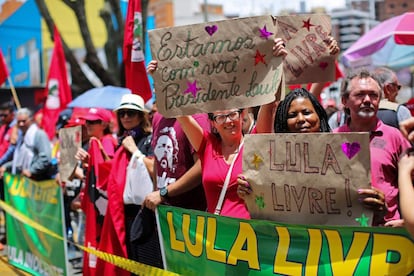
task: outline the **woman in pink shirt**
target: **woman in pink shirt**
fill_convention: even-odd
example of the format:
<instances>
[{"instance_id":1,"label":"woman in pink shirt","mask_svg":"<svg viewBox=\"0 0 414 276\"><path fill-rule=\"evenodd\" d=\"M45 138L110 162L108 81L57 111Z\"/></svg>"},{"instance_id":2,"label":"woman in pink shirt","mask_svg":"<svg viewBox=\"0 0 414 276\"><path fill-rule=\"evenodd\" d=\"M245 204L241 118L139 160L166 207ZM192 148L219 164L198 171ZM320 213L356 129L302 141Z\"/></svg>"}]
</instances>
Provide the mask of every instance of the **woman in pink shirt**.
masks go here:
<instances>
[{"instance_id":1,"label":"woman in pink shirt","mask_svg":"<svg viewBox=\"0 0 414 276\"><path fill-rule=\"evenodd\" d=\"M243 111L238 109L231 109L229 110L217 111L213 113L209 113L209 117L211 124L211 133L204 131L198 123L190 116L183 116L177 118L188 139L199 156L201 161L202 173L202 181L205 192L207 203L207 212L232 217L249 219L250 216L243 199L240 198L237 193L237 175L242 172L242 159L243 145L242 122ZM221 193L225 195L220 207L218 204ZM223 187L227 177L229 178L227 187Z\"/></svg>"}]
</instances>

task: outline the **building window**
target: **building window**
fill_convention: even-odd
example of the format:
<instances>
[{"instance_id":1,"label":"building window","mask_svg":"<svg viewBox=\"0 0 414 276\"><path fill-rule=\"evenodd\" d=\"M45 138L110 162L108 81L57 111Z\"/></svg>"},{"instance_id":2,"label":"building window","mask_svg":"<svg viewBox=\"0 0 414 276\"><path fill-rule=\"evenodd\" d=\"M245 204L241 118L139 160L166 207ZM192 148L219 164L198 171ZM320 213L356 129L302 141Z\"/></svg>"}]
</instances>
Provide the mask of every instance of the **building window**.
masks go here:
<instances>
[{"instance_id":1,"label":"building window","mask_svg":"<svg viewBox=\"0 0 414 276\"><path fill-rule=\"evenodd\" d=\"M395 5L392 3L388 6L392 9L394 9Z\"/></svg>"},{"instance_id":2,"label":"building window","mask_svg":"<svg viewBox=\"0 0 414 276\"><path fill-rule=\"evenodd\" d=\"M405 8L407 8L408 4L407 6L407 3L403 2L405 3L402 3L402 7Z\"/></svg>"},{"instance_id":3,"label":"building window","mask_svg":"<svg viewBox=\"0 0 414 276\"><path fill-rule=\"evenodd\" d=\"M21 45L23 46L19 46L16 50L16 59L21 59L25 57L26 55L26 49L25 45Z\"/></svg>"},{"instance_id":4,"label":"building window","mask_svg":"<svg viewBox=\"0 0 414 276\"><path fill-rule=\"evenodd\" d=\"M30 53L36 50L36 41L37 40L33 39L27 42L28 53L29 52Z\"/></svg>"}]
</instances>

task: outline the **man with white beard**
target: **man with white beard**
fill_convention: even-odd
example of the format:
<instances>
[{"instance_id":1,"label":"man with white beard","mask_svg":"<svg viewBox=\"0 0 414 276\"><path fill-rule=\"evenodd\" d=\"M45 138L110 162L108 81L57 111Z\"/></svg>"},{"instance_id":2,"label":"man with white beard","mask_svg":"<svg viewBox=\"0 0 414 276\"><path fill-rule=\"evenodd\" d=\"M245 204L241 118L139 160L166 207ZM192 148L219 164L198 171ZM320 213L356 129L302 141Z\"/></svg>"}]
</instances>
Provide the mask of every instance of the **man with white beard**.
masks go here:
<instances>
[{"instance_id":1,"label":"man with white beard","mask_svg":"<svg viewBox=\"0 0 414 276\"><path fill-rule=\"evenodd\" d=\"M374 189L361 189L357 191L361 194L365 194L372 198L373 203L385 196L385 201L384 212L381 214L375 213L373 225L380 225L394 227L402 227L404 222L400 215L398 205L398 163L399 157L405 149L410 147L408 140L406 140L398 129L386 125L376 117L378 111L382 93L382 88L378 79L371 72L364 70L358 72L349 74L342 84L341 89L341 97L345 110L348 114L349 118L346 124L333 130L333 132L370 132L371 178L371 184ZM379 194L375 189L383 191Z\"/></svg>"}]
</instances>

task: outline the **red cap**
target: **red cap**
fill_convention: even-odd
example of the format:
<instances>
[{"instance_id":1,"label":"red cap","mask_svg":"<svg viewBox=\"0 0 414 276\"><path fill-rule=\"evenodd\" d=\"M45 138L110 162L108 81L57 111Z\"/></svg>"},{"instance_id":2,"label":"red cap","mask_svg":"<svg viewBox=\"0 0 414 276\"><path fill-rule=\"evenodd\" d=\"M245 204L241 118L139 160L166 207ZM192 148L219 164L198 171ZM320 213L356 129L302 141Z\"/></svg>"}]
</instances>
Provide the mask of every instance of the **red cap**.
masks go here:
<instances>
[{"instance_id":1,"label":"red cap","mask_svg":"<svg viewBox=\"0 0 414 276\"><path fill-rule=\"evenodd\" d=\"M67 121L66 125L63 127L67 128L69 127L80 126L85 125L85 120L84 120L80 118L73 118L73 117L68 121Z\"/></svg>"},{"instance_id":2,"label":"red cap","mask_svg":"<svg viewBox=\"0 0 414 276\"><path fill-rule=\"evenodd\" d=\"M92 121L101 120L104 122L110 122L112 118L112 112L106 109L100 108L90 108L87 113L79 117L81 119L83 119L87 121Z\"/></svg>"}]
</instances>

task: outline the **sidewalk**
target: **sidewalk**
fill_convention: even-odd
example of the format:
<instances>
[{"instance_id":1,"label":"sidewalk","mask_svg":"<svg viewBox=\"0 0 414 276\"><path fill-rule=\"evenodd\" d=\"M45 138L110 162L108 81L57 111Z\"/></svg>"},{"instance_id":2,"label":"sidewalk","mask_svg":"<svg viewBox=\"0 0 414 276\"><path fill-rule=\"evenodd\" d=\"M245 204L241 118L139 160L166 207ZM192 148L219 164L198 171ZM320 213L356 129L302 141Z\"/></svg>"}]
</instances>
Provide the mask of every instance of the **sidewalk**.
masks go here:
<instances>
[{"instance_id":1,"label":"sidewalk","mask_svg":"<svg viewBox=\"0 0 414 276\"><path fill-rule=\"evenodd\" d=\"M19 269L9 264L7 258L7 252L5 251L6 249L2 251L0 255L0 275L5 276L21 276L32 275Z\"/></svg>"}]
</instances>

